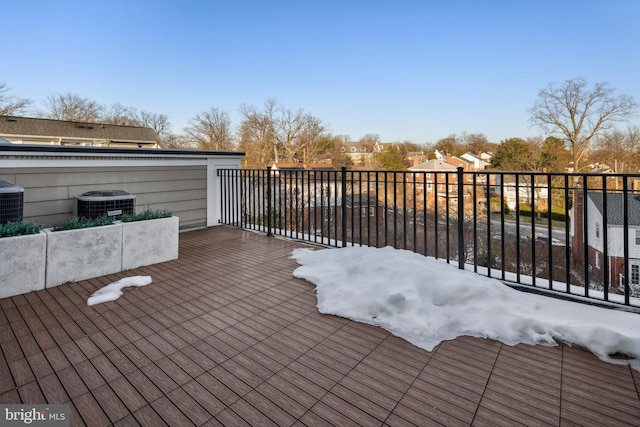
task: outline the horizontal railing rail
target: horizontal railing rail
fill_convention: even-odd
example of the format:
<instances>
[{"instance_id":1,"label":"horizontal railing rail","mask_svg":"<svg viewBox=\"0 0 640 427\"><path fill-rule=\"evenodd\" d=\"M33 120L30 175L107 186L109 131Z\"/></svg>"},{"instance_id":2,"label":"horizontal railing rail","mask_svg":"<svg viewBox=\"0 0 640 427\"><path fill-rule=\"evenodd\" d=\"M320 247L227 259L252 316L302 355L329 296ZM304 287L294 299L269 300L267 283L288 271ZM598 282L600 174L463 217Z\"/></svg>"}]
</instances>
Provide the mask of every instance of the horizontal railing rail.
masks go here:
<instances>
[{"instance_id":1,"label":"horizontal railing rail","mask_svg":"<svg viewBox=\"0 0 640 427\"><path fill-rule=\"evenodd\" d=\"M640 175L478 171L398 171L271 169L219 169L222 223L334 247L357 246L394 247L441 259L465 269L510 283L632 307L640 306Z\"/></svg>"}]
</instances>

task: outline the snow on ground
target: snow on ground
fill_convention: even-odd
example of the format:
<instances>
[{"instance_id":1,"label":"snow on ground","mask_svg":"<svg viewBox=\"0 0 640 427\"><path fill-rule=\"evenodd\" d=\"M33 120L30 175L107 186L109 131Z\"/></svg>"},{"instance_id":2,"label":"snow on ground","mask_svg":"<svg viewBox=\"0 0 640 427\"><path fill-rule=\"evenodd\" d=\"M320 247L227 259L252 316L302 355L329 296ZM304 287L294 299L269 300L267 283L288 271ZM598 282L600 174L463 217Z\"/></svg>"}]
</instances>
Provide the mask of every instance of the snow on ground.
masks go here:
<instances>
[{"instance_id":1,"label":"snow on ground","mask_svg":"<svg viewBox=\"0 0 640 427\"><path fill-rule=\"evenodd\" d=\"M298 249L291 255L300 265L293 275L316 284L319 311L382 327L417 346L430 351L440 342L464 335L494 339L509 345L521 343L530 344L556 345L559 341L588 348L601 359L612 363L627 364L640 371L640 314L604 308L517 291L497 280L459 269L442 261L408 251L391 248L348 247L322 250ZM610 357L618 352L635 358L628 361Z\"/></svg>"},{"instance_id":2,"label":"snow on ground","mask_svg":"<svg viewBox=\"0 0 640 427\"><path fill-rule=\"evenodd\" d=\"M87 305L90 306L101 303L116 300L123 294L122 289L125 287L133 287L146 286L152 282L151 276L134 276L121 279L102 288L92 294L87 301Z\"/></svg>"}]
</instances>

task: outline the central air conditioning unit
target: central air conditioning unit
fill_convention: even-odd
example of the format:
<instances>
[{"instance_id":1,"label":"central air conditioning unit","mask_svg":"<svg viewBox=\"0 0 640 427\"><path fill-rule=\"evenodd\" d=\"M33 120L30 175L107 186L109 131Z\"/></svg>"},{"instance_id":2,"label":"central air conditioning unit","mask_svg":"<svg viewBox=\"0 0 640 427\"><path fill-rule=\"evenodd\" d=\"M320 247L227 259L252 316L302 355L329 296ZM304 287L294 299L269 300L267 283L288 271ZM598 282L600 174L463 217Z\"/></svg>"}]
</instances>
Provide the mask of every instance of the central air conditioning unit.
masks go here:
<instances>
[{"instance_id":1,"label":"central air conditioning unit","mask_svg":"<svg viewBox=\"0 0 640 427\"><path fill-rule=\"evenodd\" d=\"M9 222L18 222L22 221L23 215L24 193L24 189L14 184L0 180L0 224L5 224Z\"/></svg>"},{"instance_id":2,"label":"central air conditioning unit","mask_svg":"<svg viewBox=\"0 0 640 427\"><path fill-rule=\"evenodd\" d=\"M87 192L79 196L75 196L74 211L74 216L84 218L94 219L105 216L120 219L123 214L135 214L135 204L136 196L121 190L101 190Z\"/></svg>"}]
</instances>

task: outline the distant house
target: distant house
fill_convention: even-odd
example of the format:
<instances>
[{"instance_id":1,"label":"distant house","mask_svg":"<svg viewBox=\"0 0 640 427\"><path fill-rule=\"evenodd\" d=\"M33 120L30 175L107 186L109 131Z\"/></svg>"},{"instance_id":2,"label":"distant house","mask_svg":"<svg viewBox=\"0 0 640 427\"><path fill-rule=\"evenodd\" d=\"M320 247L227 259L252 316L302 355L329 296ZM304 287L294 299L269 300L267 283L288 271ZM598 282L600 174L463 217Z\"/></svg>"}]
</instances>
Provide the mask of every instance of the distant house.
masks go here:
<instances>
[{"instance_id":1,"label":"distant house","mask_svg":"<svg viewBox=\"0 0 640 427\"><path fill-rule=\"evenodd\" d=\"M426 161L427 157L425 153L423 152L408 152L405 158L405 160L410 166L408 167L410 167L416 166Z\"/></svg>"},{"instance_id":2,"label":"distant house","mask_svg":"<svg viewBox=\"0 0 640 427\"><path fill-rule=\"evenodd\" d=\"M625 197L622 192L611 192L606 195L607 212L606 217L606 227L607 241L604 240L605 217L603 206L604 197L603 192L587 192L586 232L588 253L584 254L585 240L584 191L580 190L574 192L574 204L572 218L572 248L574 260L584 260L588 265L593 277L602 280L608 274L611 287L618 287L623 285L625 276L624 259L624 240L623 205ZM639 193L627 192L626 197L628 218L629 264L629 283L631 287L640 287L640 197ZM607 255L609 263L609 271L604 271L604 260L605 246L607 250Z\"/></svg>"},{"instance_id":3,"label":"distant house","mask_svg":"<svg viewBox=\"0 0 640 427\"><path fill-rule=\"evenodd\" d=\"M457 168L462 167L466 171L471 171L475 170L474 163L466 159L462 156L460 157L447 155L444 161L449 164Z\"/></svg>"},{"instance_id":4,"label":"distant house","mask_svg":"<svg viewBox=\"0 0 640 427\"><path fill-rule=\"evenodd\" d=\"M433 194L442 197L446 197L448 193L450 201L457 197L457 171L457 167L443 160L433 159L407 169L411 172L423 172L420 174L415 174L414 179L414 184L417 189L422 189L428 194Z\"/></svg>"},{"instance_id":5,"label":"distant house","mask_svg":"<svg viewBox=\"0 0 640 427\"><path fill-rule=\"evenodd\" d=\"M436 149L434 152L435 159L438 160L444 160L446 157L446 155L442 153L438 150Z\"/></svg>"},{"instance_id":6,"label":"distant house","mask_svg":"<svg viewBox=\"0 0 640 427\"><path fill-rule=\"evenodd\" d=\"M443 160L432 159L410 168L408 170L415 171L442 172L450 172L457 171L457 167L450 164Z\"/></svg>"},{"instance_id":7,"label":"distant house","mask_svg":"<svg viewBox=\"0 0 640 427\"><path fill-rule=\"evenodd\" d=\"M143 127L66 121L46 119L8 116L0 116L0 137L14 144L58 145L73 146L117 147L158 148L163 146L159 136L152 128Z\"/></svg>"},{"instance_id":8,"label":"distant house","mask_svg":"<svg viewBox=\"0 0 640 427\"><path fill-rule=\"evenodd\" d=\"M487 164L489 164L491 163L493 158L493 153L481 152L477 156Z\"/></svg>"},{"instance_id":9,"label":"distant house","mask_svg":"<svg viewBox=\"0 0 640 427\"><path fill-rule=\"evenodd\" d=\"M467 171L483 171L490 162L492 155L487 153L474 154L470 152L467 152L459 156L453 156L443 153L436 149L434 153L436 159L439 160L445 161L455 166L461 166Z\"/></svg>"},{"instance_id":10,"label":"distant house","mask_svg":"<svg viewBox=\"0 0 640 427\"><path fill-rule=\"evenodd\" d=\"M487 158L490 160L491 157L485 154L484 156L480 155L473 154L473 153L468 152L460 156L460 157L472 163L473 170L478 171L484 170L488 164Z\"/></svg>"},{"instance_id":11,"label":"distant house","mask_svg":"<svg viewBox=\"0 0 640 427\"><path fill-rule=\"evenodd\" d=\"M291 162L287 163L282 162L278 163L274 163L271 167L271 171L277 176L278 176L280 172L286 172L301 171L305 170L305 165L302 163Z\"/></svg>"},{"instance_id":12,"label":"distant house","mask_svg":"<svg viewBox=\"0 0 640 427\"><path fill-rule=\"evenodd\" d=\"M341 148L341 152L347 155L351 159L352 164L361 166L366 164L373 159L374 155L384 150L384 145L377 142L372 143L354 142L345 142Z\"/></svg>"},{"instance_id":13,"label":"distant house","mask_svg":"<svg viewBox=\"0 0 640 427\"><path fill-rule=\"evenodd\" d=\"M520 175L516 183L516 175L500 174L498 175L491 175L492 182L491 183L495 195L501 196L505 201L505 204L512 210L517 210L518 204L531 204L532 200L537 211L541 210L546 210L548 205L549 193L546 182L537 182L532 185L530 176ZM500 195L502 190L504 190L504 194Z\"/></svg>"}]
</instances>

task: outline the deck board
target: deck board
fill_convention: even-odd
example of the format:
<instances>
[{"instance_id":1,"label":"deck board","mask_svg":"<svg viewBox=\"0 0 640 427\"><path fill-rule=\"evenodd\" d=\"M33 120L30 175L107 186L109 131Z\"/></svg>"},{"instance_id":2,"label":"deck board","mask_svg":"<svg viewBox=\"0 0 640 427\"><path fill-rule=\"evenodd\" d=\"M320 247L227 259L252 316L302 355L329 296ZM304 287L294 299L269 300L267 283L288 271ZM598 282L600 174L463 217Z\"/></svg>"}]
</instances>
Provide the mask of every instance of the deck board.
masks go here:
<instances>
[{"instance_id":1,"label":"deck board","mask_svg":"<svg viewBox=\"0 0 640 427\"><path fill-rule=\"evenodd\" d=\"M291 275L297 265L290 257L292 250L305 244L223 226L180 234L180 259L0 300L0 403L70 403L71 426L129 425L374 425L378 426L447 425L637 425L640 418L640 373L627 367L604 363L586 350L561 344L554 347L519 345L511 347L492 340L464 337L442 343L431 351L422 350L378 327L318 313L314 286ZM146 287L127 289L119 300L89 307L85 301L96 289L128 275L151 275L154 283Z\"/></svg>"}]
</instances>

